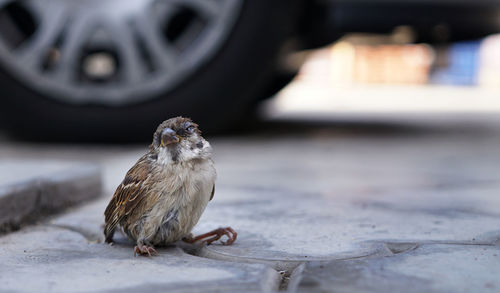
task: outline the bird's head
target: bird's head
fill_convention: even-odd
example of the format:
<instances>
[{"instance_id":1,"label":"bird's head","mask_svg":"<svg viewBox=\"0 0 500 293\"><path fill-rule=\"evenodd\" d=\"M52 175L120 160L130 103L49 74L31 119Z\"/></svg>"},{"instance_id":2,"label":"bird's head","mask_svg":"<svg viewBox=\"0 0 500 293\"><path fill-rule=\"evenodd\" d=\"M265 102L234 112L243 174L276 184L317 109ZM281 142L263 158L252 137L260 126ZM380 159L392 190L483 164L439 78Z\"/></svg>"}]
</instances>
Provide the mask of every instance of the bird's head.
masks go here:
<instances>
[{"instance_id":1,"label":"bird's head","mask_svg":"<svg viewBox=\"0 0 500 293\"><path fill-rule=\"evenodd\" d=\"M155 153L158 157L158 161L165 163L188 161L194 159L198 159L209 158L211 154L211 146L202 136L197 124L192 121L191 119L182 117L176 117L167 120L160 124L154 134L153 141L150 147L150 152Z\"/></svg>"}]
</instances>

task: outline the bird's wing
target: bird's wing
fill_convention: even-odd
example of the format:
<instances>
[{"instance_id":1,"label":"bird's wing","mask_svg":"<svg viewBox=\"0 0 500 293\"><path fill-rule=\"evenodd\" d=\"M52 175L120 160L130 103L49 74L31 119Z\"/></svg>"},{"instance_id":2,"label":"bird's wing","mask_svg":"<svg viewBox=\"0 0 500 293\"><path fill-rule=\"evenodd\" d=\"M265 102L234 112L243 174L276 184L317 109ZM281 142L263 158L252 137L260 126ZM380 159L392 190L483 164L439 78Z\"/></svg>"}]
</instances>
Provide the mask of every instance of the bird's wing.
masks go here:
<instances>
[{"instance_id":1,"label":"bird's wing","mask_svg":"<svg viewBox=\"0 0 500 293\"><path fill-rule=\"evenodd\" d=\"M150 180L151 168L150 164L147 162L147 158L143 157L129 170L121 184L119 185L105 211L105 234L107 239L111 239L113 233L118 224L127 216L135 210L141 203L149 192L146 182Z\"/></svg>"}]
</instances>

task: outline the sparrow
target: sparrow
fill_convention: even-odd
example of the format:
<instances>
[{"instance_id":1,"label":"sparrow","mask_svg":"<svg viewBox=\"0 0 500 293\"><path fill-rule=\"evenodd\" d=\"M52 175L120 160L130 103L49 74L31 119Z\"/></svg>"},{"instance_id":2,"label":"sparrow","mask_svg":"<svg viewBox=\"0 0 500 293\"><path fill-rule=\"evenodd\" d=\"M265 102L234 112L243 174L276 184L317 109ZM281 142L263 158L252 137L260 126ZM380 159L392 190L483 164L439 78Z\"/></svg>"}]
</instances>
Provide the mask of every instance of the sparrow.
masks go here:
<instances>
[{"instance_id":1,"label":"sparrow","mask_svg":"<svg viewBox=\"0 0 500 293\"><path fill-rule=\"evenodd\" d=\"M237 233L230 227L220 228L198 236L194 237L191 231L198 221L209 201L213 199L215 191L216 170L212 158L212 149L208 141L203 138L197 124L188 118L176 117L167 120L160 124L154 133L152 142L147 153L141 157L127 173L124 179L117 188L104 213L105 217L104 233L106 242L112 244L115 230L120 226L129 239L135 242L134 255L145 255L149 256L158 254L154 247L161 246L181 240L190 243L201 241L208 245L226 235L229 240L222 242L225 246L231 244L237 239Z\"/></svg>"}]
</instances>

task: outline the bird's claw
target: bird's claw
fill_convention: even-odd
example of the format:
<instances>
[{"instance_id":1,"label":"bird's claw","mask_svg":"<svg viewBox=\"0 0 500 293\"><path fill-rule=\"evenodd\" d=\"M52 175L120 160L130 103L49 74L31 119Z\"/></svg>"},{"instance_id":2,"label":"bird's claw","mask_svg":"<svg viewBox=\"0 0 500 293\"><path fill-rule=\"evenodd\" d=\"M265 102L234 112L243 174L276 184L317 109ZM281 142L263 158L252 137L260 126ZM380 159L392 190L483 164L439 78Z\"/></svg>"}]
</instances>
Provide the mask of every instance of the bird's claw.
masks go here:
<instances>
[{"instance_id":1,"label":"bird's claw","mask_svg":"<svg viewBox=\"0 0 500 293\"><path fill-rule=\"evenodd\" d=\"M221 241L223 245L230 245L236 241L237 237L237 232L229 226L224 228L219 228L209 232L193 237L192 234L182 239L183 241L191 244L199 241L203 244L209 245L213 242L218 240L224 235L229 239L226 241Z\"/></svg>"},{"instance_id":2,"label":"bird's claw","mask_svg":"<svg viewBox=\"0 0 500 293\"><path fill-rule=\"evenodd\" d=\"M204 234L195 237L195 241L202 240L202 243L205 244L209 245L213 242L218 240L223 236L225 235L228 239L227 241L221 241L223 245L231 245L236 240L237 236L237 234L235 230L230 227L226 227L224 228L219 228ZM207 240L207 237L211 237L209 238Z\"/></svg>"},{"instance_id":3,"label":"bird's claw","mask_svg":"<svg viewBox=\"0 0 500 293\"><path fill-rule=\"evenodd\" d=\"M227 241L222 241L220 242L224 245L231 245L236 240L237 236L237 234L235 230L230 227L226 227L224 228L219 228L215 230L211 231L213 233L213 237L210 238L203 241L204 244L205 242L208 246L209 245L213 242L218 240L223 236L225 235L228 239Z\"/></svg>"},{"instance_id":4,"label":"bird's claw","mask_svg":"<svg viewBox=\"0 0 500 293\"><path fill-rule=\"evenodd\" d=\"M154 255L158 255L158 252L151 246L143 245L139 245L134 247L134 256L141 255L152 257L150 256Z\"/></svg>"}]
</instances>

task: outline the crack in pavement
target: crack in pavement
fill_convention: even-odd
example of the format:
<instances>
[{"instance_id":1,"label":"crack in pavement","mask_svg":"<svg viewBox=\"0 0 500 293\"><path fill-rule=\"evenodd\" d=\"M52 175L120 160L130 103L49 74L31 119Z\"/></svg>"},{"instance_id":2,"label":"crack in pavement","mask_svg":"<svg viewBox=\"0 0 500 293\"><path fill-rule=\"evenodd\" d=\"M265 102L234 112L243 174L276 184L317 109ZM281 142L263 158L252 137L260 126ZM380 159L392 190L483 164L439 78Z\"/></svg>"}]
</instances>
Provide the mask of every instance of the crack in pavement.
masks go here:
<instances>
[{"instance_id":1,"label":"crack in pavement","mask_svg":"<svg viewBox=\"0 0 500 293\"><path fill-rule=\"evenodd\" d=\"M81 235L86 239L88 243L102 243L103 241L103 236L99 235L95 233L92 233L76 227L67 225L55 224L45 224L45 226L63 229L80 234Z\"/></svg>"}]
</instances>

